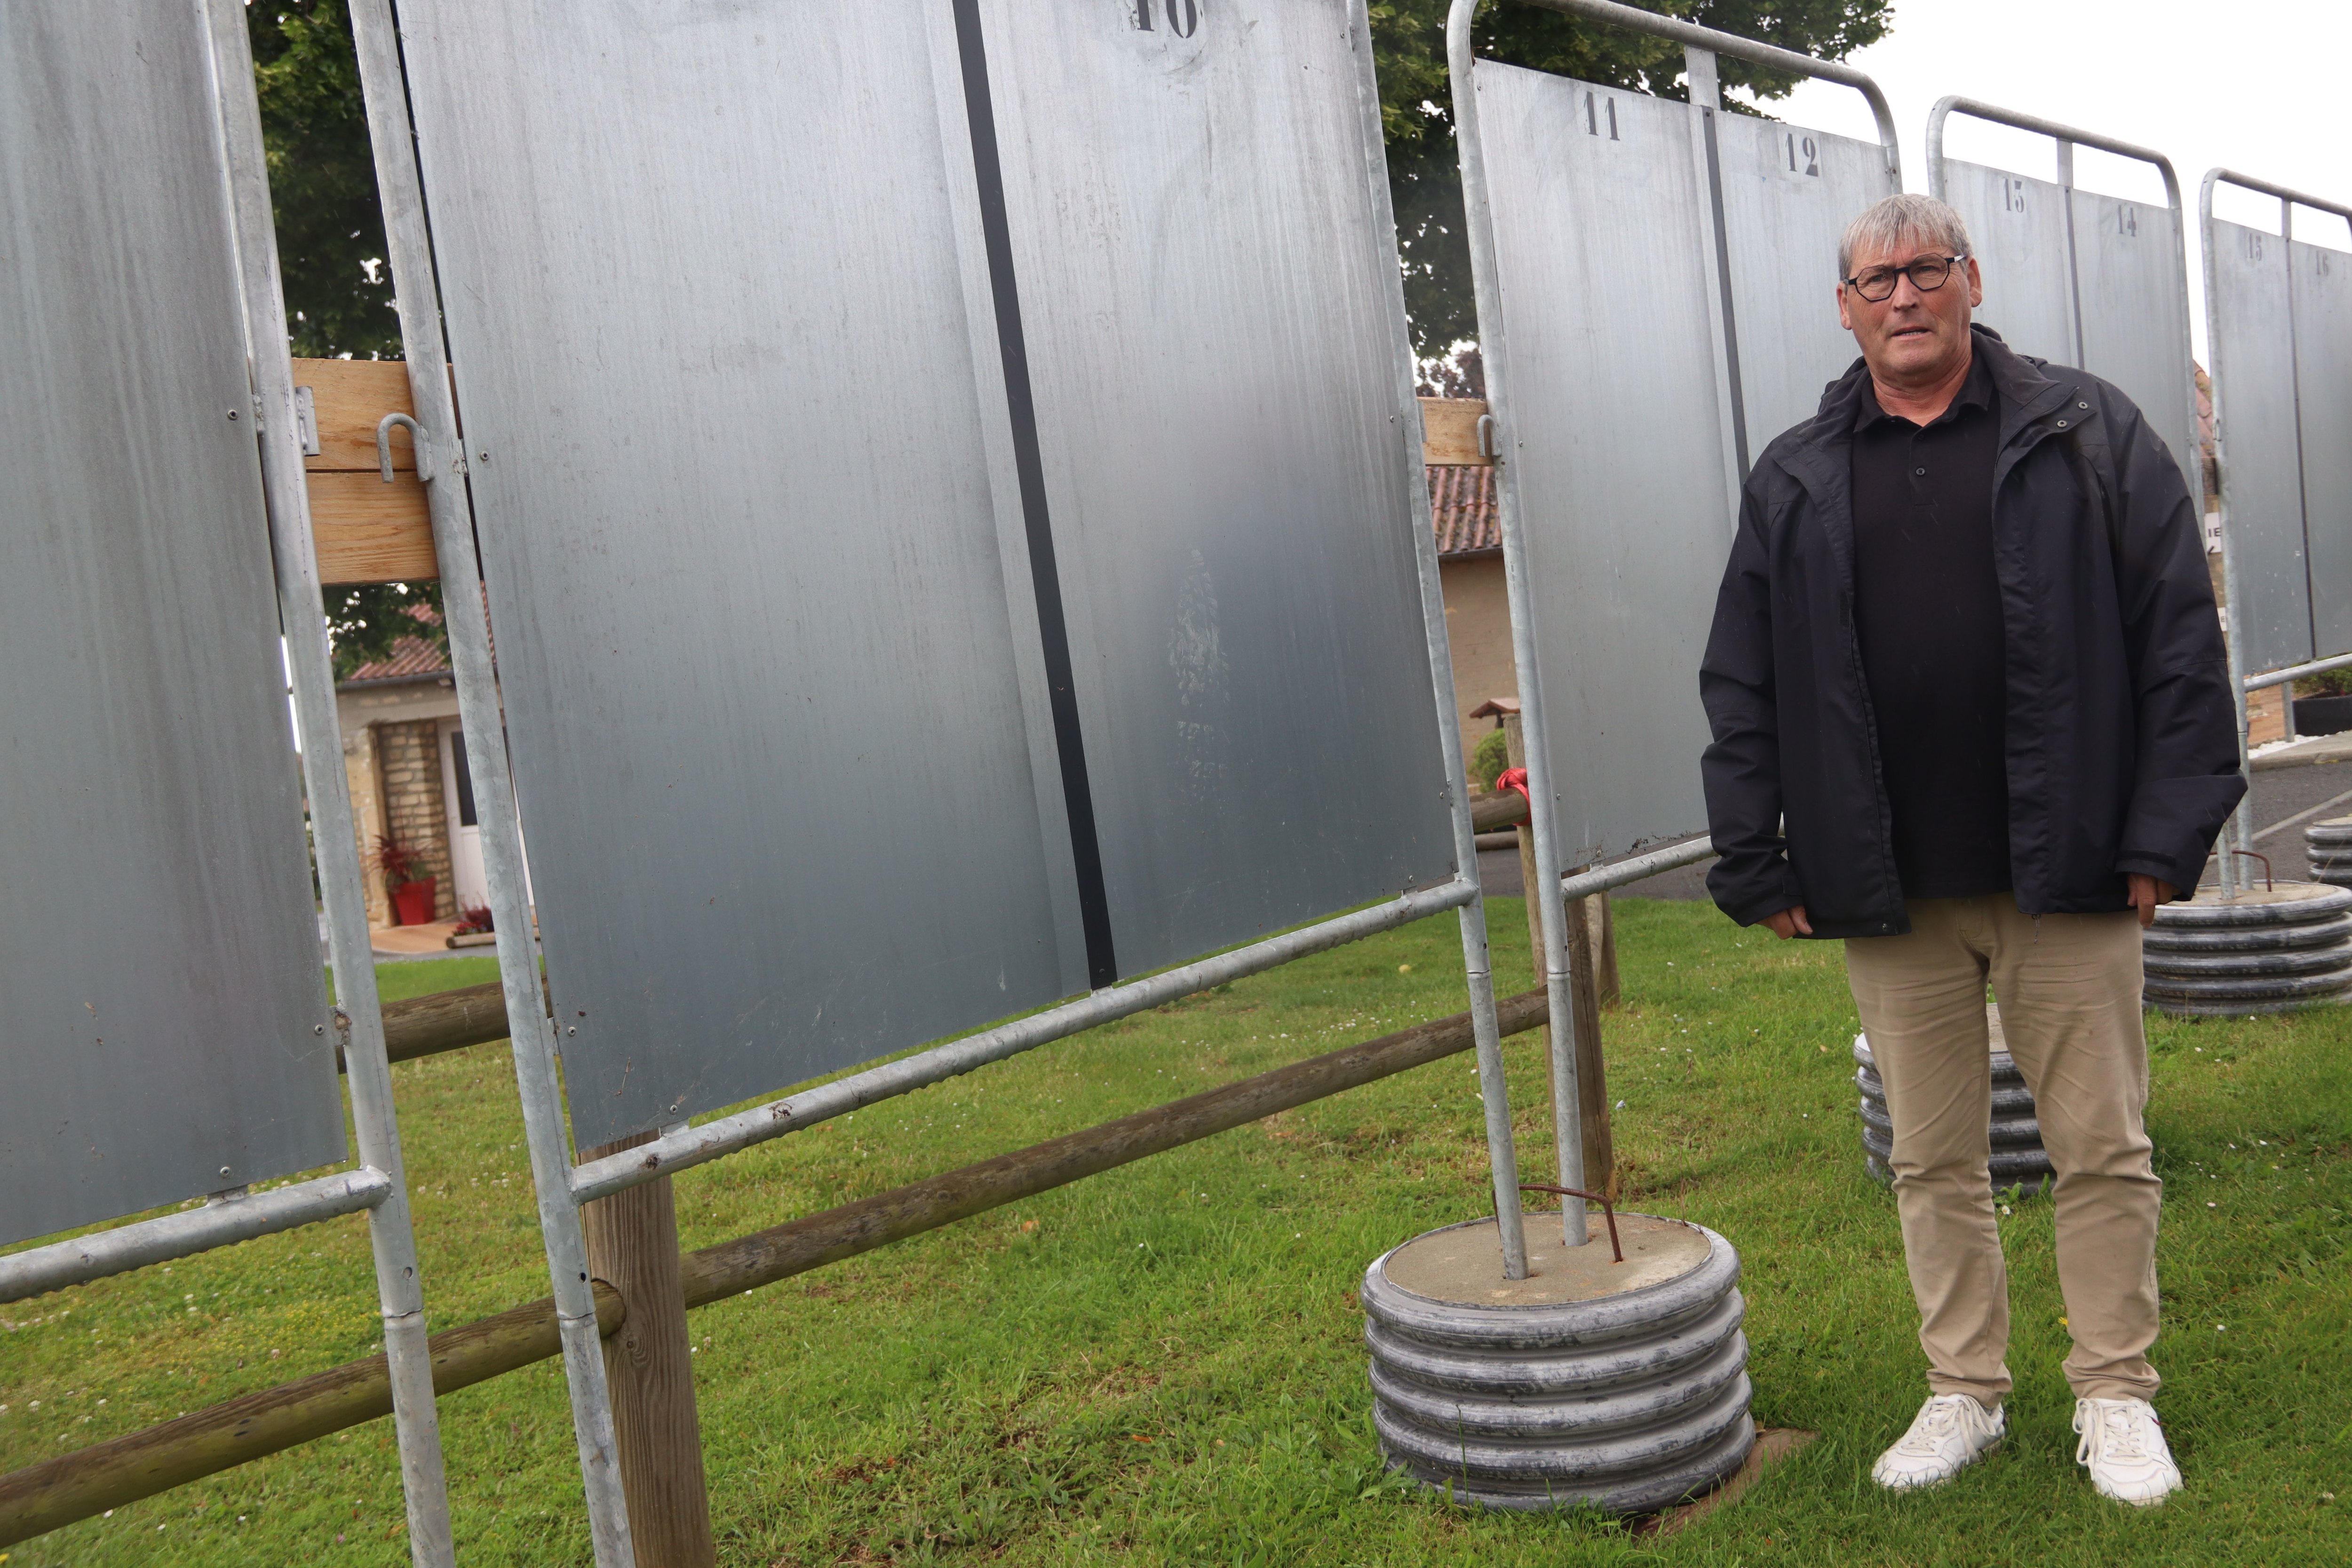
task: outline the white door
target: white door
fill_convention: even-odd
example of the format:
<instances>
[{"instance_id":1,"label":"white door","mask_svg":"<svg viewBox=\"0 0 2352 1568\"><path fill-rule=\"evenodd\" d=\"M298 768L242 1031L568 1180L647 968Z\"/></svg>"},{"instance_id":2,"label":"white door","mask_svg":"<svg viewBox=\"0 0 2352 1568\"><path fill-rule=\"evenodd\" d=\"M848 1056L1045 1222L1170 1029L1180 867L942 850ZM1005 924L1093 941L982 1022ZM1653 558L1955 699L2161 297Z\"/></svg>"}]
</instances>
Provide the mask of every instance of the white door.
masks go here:
<instances>
[{"instance_id":1,"label":"white door","mask_svg":"<svg viewBox=\"0 0 2352 1568\"><path fill-rule=\"evenodd\" d=\"M445 800L447 808L456 902L460 911L488 906L488 894L470 774L466 757L464 736L458 720L443 721L441 753Z\"/></svg>"}]
</instances>

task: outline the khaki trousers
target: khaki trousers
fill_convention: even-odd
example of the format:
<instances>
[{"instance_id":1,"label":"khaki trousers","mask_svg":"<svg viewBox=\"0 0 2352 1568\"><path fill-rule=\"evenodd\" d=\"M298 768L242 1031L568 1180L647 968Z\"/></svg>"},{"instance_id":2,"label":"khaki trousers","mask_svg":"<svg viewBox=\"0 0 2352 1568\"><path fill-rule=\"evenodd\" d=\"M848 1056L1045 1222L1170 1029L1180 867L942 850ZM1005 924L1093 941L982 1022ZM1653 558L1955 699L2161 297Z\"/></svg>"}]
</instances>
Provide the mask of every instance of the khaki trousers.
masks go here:
<instances>
[{"instance_id":1,"label":"khaki trousers","mask_svg":"<svg viewBox=\"0 0 2352 1568\"><path fill-rule=\"evenodd\" d=\"M2042 1135L2053 1166L2057 1265L2074 1348L2063 1367L2078 1398L2152 1397L2159 1380L2145 1355L2158 1332L2158 1299L2154 1266L2161 1194L2142 1119L2148 1080L2141 1013L2141 947L2136 913L2026 917L2009 893L1909 902L1909 934L1847 941L1849 982L1885 1089L1892 1118L1895 1190L1933 1393L1972 1394L1990 1406L2009 1392L2007 1280L1988 1167L1990 1072L1984 988L1990 983L2008 1047L2033 1095Z\"/></svg>"}]
</instances>

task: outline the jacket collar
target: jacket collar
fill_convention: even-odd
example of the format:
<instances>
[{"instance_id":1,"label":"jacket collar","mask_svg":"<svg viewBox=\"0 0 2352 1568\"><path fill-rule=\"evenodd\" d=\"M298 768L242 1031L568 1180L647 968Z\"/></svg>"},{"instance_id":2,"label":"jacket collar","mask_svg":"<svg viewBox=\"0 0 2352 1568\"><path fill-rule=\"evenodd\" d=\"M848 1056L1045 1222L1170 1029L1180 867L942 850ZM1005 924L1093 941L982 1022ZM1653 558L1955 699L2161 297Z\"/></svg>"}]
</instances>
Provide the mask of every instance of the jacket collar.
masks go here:
<instances>
[{"instance_id":1,"label":"jacket collar","mask_svg":"<svg viewBox=\"0 0 2352 1568\"><path fill-rule=\"evenodd\" d=\"M2044 423L2071 400L2079 401L2077 373L2061 368L2057 380L2044 374L2049 363L2016 353L1990 328L1972 325L1974 353L1983 357L2000 399L2000 445L2005 452L2029 435L2039 436L2054 427ZM2079 421L2069 418L2066 428L2073 428Z\"/></svg>"},{"instance_id":2,"label":"jacket collar","mask_svg":"<svg viewBox=\"0 0 2352 1568\"><path fill-rule=\"evenodd\" d=\"M2018 353L1992 329L1979 322L1971 326L1973 353L1981 357L1999 399L1999 443L2002 451L2053 430L2050 416L2077 396L2078 385L2071 372L2062 372L2063 380L2044 374L2048 362ZM1819 499L1826 489L1842 485L1853 433L1870 379L1865 361L1858 357L1843 375L1826 387L1814 417L1796 429L1797 440L1785 448L1780 465Z\"/></svg>"},{"instance_id":3,"label":"jacket collar","mask_svg":"<svg viewBox=\"0 0 2352 1568\"><path fill-rule=\"evenodd\" d=\"M1776 444L1776 462L1810 494L1827 540L1850 579L1853 569L1851 506L1850 456L1855 423L1870 377L1865 362L1858 357L1840 379L1828 386L1813 419L1796 428L1794 441ZM1995 474L1995 489L2025 451L2047 436L2060 432L2055 416L2065 418L2066 430L2089 420L2092 412L2059 413L2079 398L2075 373L2062 371L2062 380L2043 374L2047 362L2017 353L1990 327L1972 323L1972 353L1982 356L1999 400L1999 443Z\"/></svg>"}]
</instances>

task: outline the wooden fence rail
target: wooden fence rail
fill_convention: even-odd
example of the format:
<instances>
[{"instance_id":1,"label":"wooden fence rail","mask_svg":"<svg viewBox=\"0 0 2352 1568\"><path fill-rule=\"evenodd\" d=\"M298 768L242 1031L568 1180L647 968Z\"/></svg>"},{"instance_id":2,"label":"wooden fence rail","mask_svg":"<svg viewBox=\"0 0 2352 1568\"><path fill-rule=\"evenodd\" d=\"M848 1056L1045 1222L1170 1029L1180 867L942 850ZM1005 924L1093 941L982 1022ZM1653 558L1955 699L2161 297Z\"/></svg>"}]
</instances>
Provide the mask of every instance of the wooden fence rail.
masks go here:
<instances>
[{"instance_id":1,"label":"wooden fence rail","mask_svg":"<svg viewBox=\"0 0 2352 1568\"><path fill-rule=\"evenodd\" d=\"M1473 1048L1471 1019L1465 1012L1367 1041L683 1256L678 1262L685 1307L707 1305L1207 1137ZM239 1398L0 1476L0 1548L282 1449L388 1415L392 1401L384 1357L380 1355ZM431 1337L435 1388L442 1395L559 1354L552 1300L544 1299ZM1546 1000L1540 989L1507 998L1497 1006L1503 1035L1518 1035L1543 1022ZM596 1290L599 1329L609 1339L628 1319L623 1294L600 1279Z\"/></svg>"}]
</instances>

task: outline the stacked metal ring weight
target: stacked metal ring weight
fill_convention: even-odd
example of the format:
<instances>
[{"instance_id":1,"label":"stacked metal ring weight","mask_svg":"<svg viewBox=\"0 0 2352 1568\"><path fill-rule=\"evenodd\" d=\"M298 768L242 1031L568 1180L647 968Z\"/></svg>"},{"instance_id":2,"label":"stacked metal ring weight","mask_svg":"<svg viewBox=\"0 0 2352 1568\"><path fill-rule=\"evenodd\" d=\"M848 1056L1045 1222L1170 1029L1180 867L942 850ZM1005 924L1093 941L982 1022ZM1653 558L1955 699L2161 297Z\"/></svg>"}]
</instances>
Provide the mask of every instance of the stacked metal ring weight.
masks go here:
<instances>
[{"instance_id":1,"label":"stacked metal ring weight","mask_svg":"<svg viewBox=\"0 0 2352 1568\"><path fill-rule=\"evenodd\" d=\"M1590 1508L1622 1516L1654 1512L1708 1489L1743 1465L1755 1442L1737 1251L1717 1233L1681 1222L1619 1213L1628 1259L1612 1268L1609 1244L1595 1215L1592 1240L1572 1255L1561 1243L1557 1216L1528 1215L1531 1279L1502 1281L1492 1218L1427 1233L1371 1264L1363 1285L1376 1432L1391 1467L1457 1500L1517 1511ZM1431 1250L1475 1258L1443 1284L1431 1284Z\"/></svg>"},{"instance_id":2,"label":"stacked metal ring weight","mask_svg":"<svg viewBox=\"0 0 2352 1568\"><path fill-rule=\"evenodd\" d=\"M2146 999L2156 1009L2178 1016L2233 1016L2285 1011L2339 1002L2352 987L2352 889L2315 882L2258 884L2226 902L2210 888L2192 900L2162 905L2143 938Z\"/></svg>"},{"instance_id":3,"label":"stacked metal ring weight","mask_svg":"<svg viewBox=\"0 0 2352 1568\"><path fill-rule=\"evenodd\" d=\"M2342 887L2352 887L2352 816L2315 822L2305 829L2305 839L2310 880Z\"/></svg>"},{"instance_id":4,"label":"stacked metal ring weight","mask_svg":"<svg viewBox=\"0 0 2352 1568\"><path fill-rule=\"evenodd\" d=\"M1996 1046L1990 1052L1990 1173L1995 1190L2021 1185L2046 1191L2054 1179L2053 1168L2042 1142L2034 1100L2010 1052ZM1885 1089L1865 1035L1856 1035L1852 1051L1856 1061L1865 1172L1881 1184L1892 1184L1893 1124Z\"/></svg>"}]
</instances>

